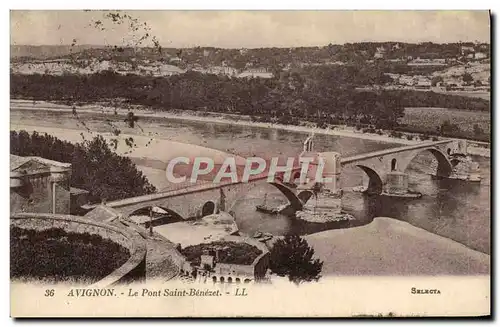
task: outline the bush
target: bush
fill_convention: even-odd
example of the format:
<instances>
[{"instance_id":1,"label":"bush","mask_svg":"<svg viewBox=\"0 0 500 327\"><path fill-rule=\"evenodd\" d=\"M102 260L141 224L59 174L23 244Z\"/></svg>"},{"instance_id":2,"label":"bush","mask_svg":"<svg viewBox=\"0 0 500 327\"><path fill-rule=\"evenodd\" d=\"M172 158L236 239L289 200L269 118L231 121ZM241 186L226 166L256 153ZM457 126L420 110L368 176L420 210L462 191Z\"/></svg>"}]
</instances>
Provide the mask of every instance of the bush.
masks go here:
<instances>
[{"instance_id":1,"label":"bush","mask_svg":"<svg viewBox=\"0 0 500 327\"><path fill-rule=\"evenodd\" d=\"M446 136L452 136L452 135L460 132L460 129L458 125L456 124L454 124L449 122L451 121L447 120L443 122L439 128L439 131L441 135Z\"/></svg>"},{"instance_id":2,"label":"bush","mask_svg":"<svg viewBox=\"0 0 500 327\"><path fill-rule=\"evenodd\" d=\"M11 227L10 252L11 261L10 266L11 278L24 278L40 280L47 282L54 282L69 281L94 283L103 278L122 265L129 259L130 255L129 251L120 245L105 239L98 235L93 235L86 233L82 234L64 231L63 229L56 228L40 231Z\"/></svg>"},{"instance_id":3,"label":"bush","mask_svg":"<svg viewBox=\"0 0 500 327\"><path fill-rule=\"evenodd\" d=\"M424 134L419 136L422 141L429 140L430 138L431 137L427 134Z\"/></svg>"},{"instance_id":4,"label":"bush","mask_svg":"<svg viewBox=\"0 0 500 327\"><path fill-rule=\"evenodd\" d=\"M323 264L319 259L313 259L314 249L309 246L306 240L297 235L288 235L283 239L279 239L274 245L270 254L270 270L280 276L288 276L289 280L297 284L304 282L316 281L319 280Z\"/></svg>"},{"instance_id":5,"label":"bush","mask_svg":"<svg viewBox=\"0 0 500 327\"><path fill-rule=\"evenodd\" d=\"M395 130L391 131L390 136L392 137L399 138L400 138L404 135L401 132L397 131L393 131Z\"/></svg>"},{"instance_id":6,"label":"bush","mask_svg":"<svg viewBox=\"0 0 500 327\"><path fill-rule=\"evenodd\" d=\"M473 131L475 136L482 136L480 135L484 134L484 132L482 128L477 124L474 124L473 127Z\"/></svg>"}]
</instances>

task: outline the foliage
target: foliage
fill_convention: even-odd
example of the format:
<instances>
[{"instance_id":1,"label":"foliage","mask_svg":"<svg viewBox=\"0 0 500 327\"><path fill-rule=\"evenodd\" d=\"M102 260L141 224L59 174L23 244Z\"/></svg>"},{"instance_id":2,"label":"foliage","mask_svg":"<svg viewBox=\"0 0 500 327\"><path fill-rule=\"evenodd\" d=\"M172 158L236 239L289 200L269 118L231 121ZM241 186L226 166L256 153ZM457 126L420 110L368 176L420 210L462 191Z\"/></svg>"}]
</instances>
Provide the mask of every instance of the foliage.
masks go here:
<instances>
[{"instance_id":1,"label":"foliage","mask_svg":"<svg viewBox=\"0 0 500 327\"><path fill-rule=\"evenodd\" d=\"M270 255L270 270L280 276L288 276L289 280L297 284L304 282L316 281L319 280L323 264L319 259L313 259L314 249L308 245L308 241L297 235L287 235L282 239L277 240L272 249Z\"/></svg>"},{"instance_id":2,"label":"foliage","mask_svg":"<svg viewBox=\"0 0 500 327\"><path fill-rule=\"evenodd\" d=\"M463 81L467 84L470 84L474 80L471 74L469 73L464 73L462 77Z\"/></svg>"},{"instance_id":3,"label":"foliage","mask_svg":"<svg viewBox=\"0 0 500 327\"><path fill-rule=\"evenodd\" d=\"M474 124L473 126L473 130L475 135L478 136L482 135L484 132L482 128L477 124Z\"/></svg>"},{"instance_id":4,"label":"foliage","mask_svg":"<svg viewBox=\"0 0 500 327\"><path fill-rule=\"evenodd\" d=\"M423 134L419 136L420 140L425 141L430 139L430 135L428 134Z\"/></svg>"},{"instance_id":5,"label":"foliage","mask_svg":"<svg viewBox=\"0 0 500 327\"><path fill-rule=\"evenodd\" d=\"M402 133L398 131L393 130L392 132L391 130L390 136L393 137L397 138L401 138L403 137L403 133Z\"/></svg>"},{"instance_id":6,"label":"foliage","mask_svg":"<svg viewBox=\"0 0 500 327\"><path fill-rule=\"evenodd\" d=\"M452 134L459 131L460 129L458 125L449 122L451 121L447 120L443 122L439 128L439 132L443 135L447 135Z\"/></svg>"},{"instance_id":7,"label":"foliage","mask_svg":"<svg viewBox=\"0 0 500 327\"><path fill-rule=\"evenodd\" d=\"M431 86L435 87L438 83L442 83L443 81L443 77L440 75L436 76L434 76L431 80Z\"/></svg>"},{"instance_id":8,"label":"foliage","mask_svg":"<svg viewBox=\"0 0 500 327\"><path fill-rule=\"evenodd\" d=\"M89 191L91 201L95 202L104 199L109 201L124 198L153 193L157 190L136 167L129 158L119 156L111 150L102 136L97 136L92 140L74 144L60 140L48 134L41 135L34 131L31 135L25 131L10 131L10 138L11 154L22 156L38 156L48 159L72 164L72 171L70 185L74 187L81 188Z\"/></svg>"},{"instance_id":9,"label":"foliage","mask_svg":"<svg viewBox=\"0 0 500 327\"><path fill-rule=\"evenodd\" d=\"M369 122L381 129L393 129L397 124L398 119L404 116L404 107L466 108L470 110L488 111L490 107L489 100L429 92L395 90L375 91L364 91L353 89L359 80L346 78L336 80L337 70L324 70L312 70L272 79L242 79L206 74L190 71L184 74L165 77L139 76L130 74L125 76L109 71L84 76L70 75L62 76L40 75L11 75L11 97L16 98L53 101L68 101L80 103L90 103L119 98L124 99L126 104L150 106L161 112L174 109L208 111L237 114L250 115L257 121L287 124L297 124L301 120L307 120L325 126L332 124L343 124L352 125ZM339 84L340 80L348 84Z\"/></svg>"},{"instance_id":10,"label":"foliage","mask_svg":"<svg viewBox=\"0 0 500 327\"><path fill-rule=\"evenodd\" d=\"M129 259L130 255L128 250L120 245L105 239L99 236L86 233L82 234L67 232L60 228L56 228L40 231L11 227L10 250L11 263L10 269L12 278L35 279L52 282L58 282L72 280L76 277L78 281L95 282L103 278L122 265Z\"/></svg>"}]
</instances>

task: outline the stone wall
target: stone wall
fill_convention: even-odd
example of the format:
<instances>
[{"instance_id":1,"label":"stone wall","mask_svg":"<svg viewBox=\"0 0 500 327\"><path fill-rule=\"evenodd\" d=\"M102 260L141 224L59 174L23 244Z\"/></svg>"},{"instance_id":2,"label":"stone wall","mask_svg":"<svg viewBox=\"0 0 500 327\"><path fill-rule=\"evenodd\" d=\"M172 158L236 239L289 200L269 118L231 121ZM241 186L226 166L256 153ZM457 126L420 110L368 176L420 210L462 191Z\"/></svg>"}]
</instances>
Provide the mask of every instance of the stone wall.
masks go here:
<instances>
[{"instance_id":1,"label":"stone wall","mask_svg":"<svg viewBox=\"0 0 500 327\"><path fill-rule=\"evenodd\" d=\"M52 184L50 181L50 173L46 174L28 175L24 177L24 186L17 188L11 188L10 193L10 202L11 212L30 212L51 213L53 212L52 203ZM70 197L69 184L65 182L56 184L56 213L61 214L68 214L70 211Z\"/></svg>"},{"instance_id":2,"label":"stone wall","mask_svg":"<svg viewBox=\"0 0 500 327\"><path fill-rule=\"evenodd\" d=\"M231 242L246 243L256 247L263 252L249 265L244 265L220 263L216 263L216 275L226 276L226 279L232 275L233 279L237 277L243 278L252 276L254 281L259 281L265 277L269 265L270 253L266 245L253 239L247 237L233 236L226 236L223 241Z\"/></svg>"},{"instance_id":3,"label":"stone wall","mask_svg":"<svg viewBox=\"0 0 500 327\"><path fill-rule=\"evenodd\" d=\"M90 287L106 287L120 283L144 280L146 275L146 248L144 240L138 233L132 230L128 230L107 224L90 220L75 216L37 213L14 213L11 217L10 224L20 228L40 231L55 228L60 228L68 232L85 233L94 235L98 235L105 239L112 241L128 249L130 253L130 257L126 263L101 280Z\"/></svg>"}]
</instances>

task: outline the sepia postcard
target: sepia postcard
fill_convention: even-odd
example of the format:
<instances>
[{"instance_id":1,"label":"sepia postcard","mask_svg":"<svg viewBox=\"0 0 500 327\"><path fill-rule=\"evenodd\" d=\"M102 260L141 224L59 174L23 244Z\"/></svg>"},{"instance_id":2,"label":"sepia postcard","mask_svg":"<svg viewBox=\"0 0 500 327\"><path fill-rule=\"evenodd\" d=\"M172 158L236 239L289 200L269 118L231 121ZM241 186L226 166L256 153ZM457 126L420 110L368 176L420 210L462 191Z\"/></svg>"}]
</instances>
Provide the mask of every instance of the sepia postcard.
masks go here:
<instances>
[{"instance_id":1,"label":"sepia postcard","mask_svg":"<svg viewBox=\"0 0 500 327\"><path fill-rule=\"evenodd\" d=\"M491 52L489 11L238 11L103 10L11 10L10 19L10 317L343 317L491 317Z\"/></svg>"}]
</instances>

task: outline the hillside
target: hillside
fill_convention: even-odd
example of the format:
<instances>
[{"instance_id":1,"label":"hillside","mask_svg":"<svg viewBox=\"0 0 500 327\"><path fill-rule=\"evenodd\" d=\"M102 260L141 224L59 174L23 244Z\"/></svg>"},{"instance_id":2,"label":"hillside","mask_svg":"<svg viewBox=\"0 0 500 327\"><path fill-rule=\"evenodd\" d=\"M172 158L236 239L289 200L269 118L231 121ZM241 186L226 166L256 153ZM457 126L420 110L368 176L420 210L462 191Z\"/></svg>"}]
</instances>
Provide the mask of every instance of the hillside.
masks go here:
<instances>
[{"instance_id":1,"label":"hillside","mask_svg":"<svg viewBox=\"0 0 500 327\"><path fill-rule=\"evenodd\" d=\"M72 53L77 53L86 50L96 48L101 48L104 46L88 45L77 45L73 46L69 45L10 45L10 59L17 59L22 58L41 59L56 58L68 55Z\"/></svg>"}]
</instances>

